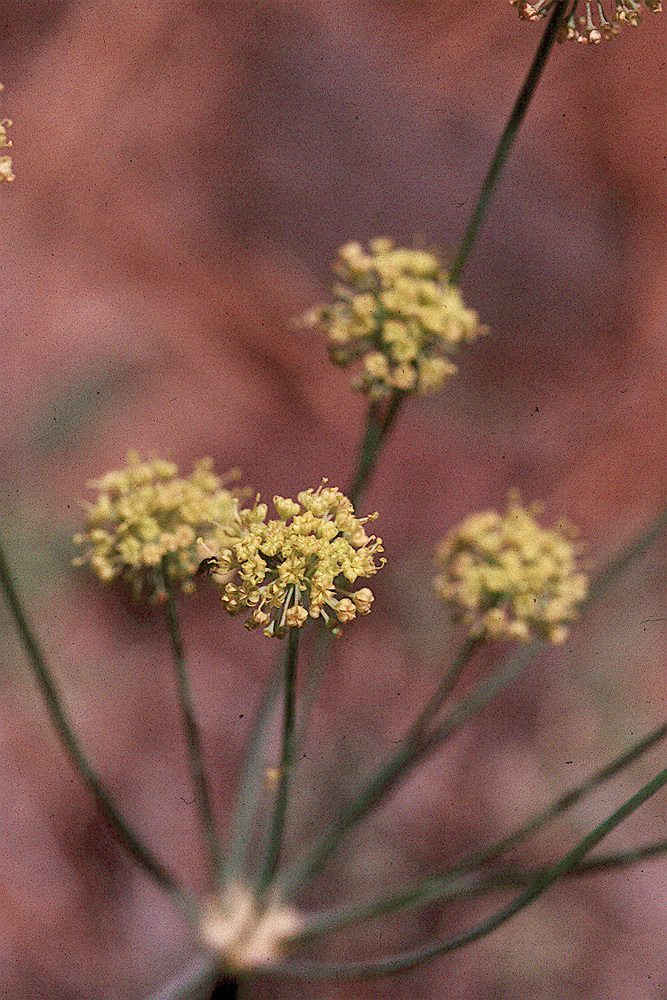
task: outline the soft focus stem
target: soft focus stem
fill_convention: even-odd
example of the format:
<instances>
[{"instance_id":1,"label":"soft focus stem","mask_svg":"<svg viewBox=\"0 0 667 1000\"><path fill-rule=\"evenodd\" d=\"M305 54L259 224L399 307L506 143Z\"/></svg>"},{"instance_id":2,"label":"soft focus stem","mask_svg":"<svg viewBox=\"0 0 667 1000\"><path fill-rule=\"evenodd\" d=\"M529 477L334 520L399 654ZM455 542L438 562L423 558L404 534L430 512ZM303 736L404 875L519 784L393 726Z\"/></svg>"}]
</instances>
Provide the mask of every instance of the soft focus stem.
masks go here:
<instances>
[{"instance_id":1,"label":"soft focus stem","mask_svg":"<svg viewBox=\"0 0 667 1000\"><path fill-rule=\"evenodd\" d=\"M450 268L449 279L451 284L457 284L462 274L486 216L499 178L506 160L519 131L531 100L546 64L568 5L568 0L556 0L540 43L500 140L482 187L465 233L456 256Z\"/></svg>"},{"instance_id":2,"label":"soft focus stem","mask_svg":"<svg viewBox=\"0 0 667 1000\"><path fill-rule=\"evenodd\" d=\"M290 867L281 879L280 889L283 894L293 893L300 886L309 880L334 853L345 836L368 814L373 811L389 792L424 758L452 737L469 719L497 696L514 678L538 649L538 643L523 648L513 656L494 674L480 682L473 691L452 708L438 727L422 739L406 737L397 753L381 763L367 781L355 799L343 806L337 818L318 842Z\"/></svg>"},{"instance_id":3,"label":"soft focus stem","mask_svg":"<svg viewBox=\"0 0 667 1000\"><path fill-rule=\"evenodd\" d=\"M352 503L356 507L357 502L373 471L378 453L383 442L391 429L400 409L406 394L399 390L394 390L388 401L384 405L378 401L372 401L369 405L366 422L365 434L361 447L357 469L347 494Z\"/></svg>"},{"instance_id":4,"label":"soft focus stem","mask_svg":"<svg viewBox=\"0 0 667 1000\"><path fill-rule=\"evenodd\" d=\"M441 707L452 692L470 659L483 640L481 636L468 637L451 667L427 704L409 729L405 741L414 742L421 738Z\"/></svg>"},{"instance_id":5,"label":"soft focus stem","mask_svg":"<svg viewBox=\"0 0 667 1000\"><path fill-rule=\"evenodd\" d=\"M18 633L26 651L49 714L63 746L75 768L92 793L99 808L109 823L113 832L121 844L139 864L171 898L175 906L190 919L195 915L195 906L180 888L172 875L157 859L120 814L109 792L91 766L69 722L55 683L52 678L39 644L29 624L13 582L2 548L0 548L0 581Z\"/></svg>"},{"instance_id":6,"label":"soft focus stem","mask_svg":"<svg viewBox=\"0 0 667 1000\"><path fill-rule=\"evenodd\" d=\"M188 677L180 628L173 592L173 582L170 577L166 563L167 557L163 557L162 574L166 592L165 613L166 621L171 647L178 700L186 739L191 779L201 829L205 841L213 878L217 881L221 868L221 853L215 823L209 788L204 768L201 739L196 719L193 699Z\"/></svg>"},{"instance_id":7,"label":"soft focus stem","mask_svg":"<svg viewBox=\"0 0 667 1000\"><path fill-rule=\"evenodd\" d=\"M489 934L523 909L541 895L557 880L575 870L589 852L606 836L653 795L667 784L667 767L657 775L587 835L556 864L540 874L528 887L506 906L468 930L443 941L434 941L423 947L373 960L337 964L303 961L299 963L284 963L279 970L282 974L302 978L353 978L394 974L417 966L435 957L465 946Z\"/></svg>"},{"instance_id":8,"label":"soft focus stem","mask_svg":"<svg viewBox=\"0 0 667 1000\"><path fill-rule=\"evenodd\" d=\"M290 775L294 759L295 737L295 701L299 632L298 628L292 627L288 631L284 673L284 694L283 717L280 759L278 770L278 786L275 799L274 812L266 854L258 885L258 894L263 893L271 881L279 864L283 841Z\"/></svg>"}]
</instances>

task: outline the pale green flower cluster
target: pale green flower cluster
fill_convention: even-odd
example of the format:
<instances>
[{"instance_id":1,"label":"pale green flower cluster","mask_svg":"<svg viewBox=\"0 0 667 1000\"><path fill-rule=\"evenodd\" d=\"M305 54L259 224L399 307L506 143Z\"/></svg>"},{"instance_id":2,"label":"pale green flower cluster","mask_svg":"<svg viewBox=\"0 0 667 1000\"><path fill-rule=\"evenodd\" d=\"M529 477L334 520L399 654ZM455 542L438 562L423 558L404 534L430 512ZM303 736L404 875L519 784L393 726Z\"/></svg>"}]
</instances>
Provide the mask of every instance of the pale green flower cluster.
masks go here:
<instances>
[{"instance_id":1,"label":"pale green flower cluster","mask_svg":"<svg viewBox=\"0 0 667 1000\"><path fill-rule=\"evenodd\" d=\"M316 490L308 489L298 494L297 502L277 496L272 499L278 518L267 521L267 505L257 501L253 507L239 512L242 534L238 539L218 551L212 577L222 586L224 607L234 616L246 608L254 609L245 626L250 629L264 627L264 635L282 637L289 627L300 628L309 617L315 619L321 616L335 634L339 634L341 624L370 611L373 594L367 587L352 592L347 588L361 577L370 577L378 571L374 556L382 551L382 539L367 535L364 525L370 518L357 518L350 500L337 489L322 484Z\"/></svg>"},{"instance_id":2,"label":"pale green flower cluster","mask_svg":"<svg viewBox=\"0 0 667 1000\"><path fill-rule=\"evenodd\" d=\"M12 158L8 155L0 155L0 183L5 182L12 182L15 178L12 165ZM0 120L0 150L11 148L12 143L8 136L8 129L12 124L11 119L4 119ZM5 88L0 83L0 92Z\"/></svg>"},{"instance_id":3,"label":"pale green flower cluster","mask_svg":"<svg viewBox=\"0 0 667 1000\"><path fill-rule=\"evenodd\" d=\"M436 560L438 572L433 584L439 595L452 605L455 620L463 622L473 635L524 640L539 639L557 643L563 642L568 635L568 625L576 616L576 606L586 596L588 584L586 575L578 570L576 547L571 539L572 529L568 527L543 529L535 519L536 508L523 509L516 497L510 497L505 516L491 510L469 516L445 538L439 547Z\"/></svg>"},{"instance_id":4,"label":"pale green flower cluster","mask_svg":"<svg viewBox=\"0 0 667 1000\"><path fill-rule=\"evenodd\" d=\"M427 394L438 391L457 370L450 356L462 344L472 341L485 330L479 325L477 313L466 307L458 288L448 283L447 276L435 255L424 250L396 248L391 238L380 238L370 241L370 254L354 241L340 248L334 270L346 283L333 287L337 300L333 305L314 308L303 319L308 325L322 325L328 335L332 362L343 367L361 359L361 372L352 384L373 399L380 399L395 390Z\"/></svg>"},{"instance_id":5,"label":"pale green flower cluster","mask_svg":"<svg viewBox=\"0 0 667 1000\"><path fill-rule=\"evenodd\" d=\"M238 498L233 491L224 488L222 480L212 472L212 459L206 458L197 461L189 478L180 478L175 463L156 458L143 462L136 453L130 452L126 468L110 472L88 485L99 493L96 503L85 505L87 514L85 531L75 536L75 544L87 547L85 552L73 561L75 565L87 564L104 583L121 577L131 585L136 596L144 595L160 601L165 595L162 560L165 556L164 572L186 592L194 590L194 578L201 564L198 541L202 535L208 546L218 548L228 543L239 530L237 518Z\"/></svg>"},{"instance_id":6,"label":"pale green flower cluster","mask_svg":"<svg viewBox=\"0 0 667 1000\"><path fill-rule=\"evenodd\" d=\"M608 16L602 3L597 0L583 2L575 0L567 17L560 28L558 38L560 42L572 40L584 44L598 44L603 40L617 35L625 23L636 27L640 21L641 5L637 0L616 0L613 13ZM520 19L533 21L543 18L553 6L554 0L535 0L534 4L526 0L510 0L510 4L517 8ZM647 8L654 12L659 12L663 9L660 0L644 0Z\"/></svg>"}]
</instances>

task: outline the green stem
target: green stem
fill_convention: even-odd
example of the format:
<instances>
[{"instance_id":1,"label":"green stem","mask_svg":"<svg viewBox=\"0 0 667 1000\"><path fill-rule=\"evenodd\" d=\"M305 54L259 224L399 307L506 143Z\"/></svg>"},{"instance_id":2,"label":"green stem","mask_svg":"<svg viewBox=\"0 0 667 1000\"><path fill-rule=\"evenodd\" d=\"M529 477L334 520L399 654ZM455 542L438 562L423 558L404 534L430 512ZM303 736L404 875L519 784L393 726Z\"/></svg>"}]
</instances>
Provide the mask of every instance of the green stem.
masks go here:
<instances>
[{"instance_id":1,"label":"green stem","mask_svg":"<svg viewBox=\"0 0 667 1000\"><path fill-rule=\"evenodd\" d=\"M216 960L198 956L183 966L175 976L155 992L150 995L146 1000L185 1000L210 994L218 974L218 964ZM206 987L210 991L206 994L200 991Z\"/></svg>"},{"instance_id":2,"label":"green stem","mask_svg":"<svg viewBox=\"0 0 667 1000\"><path fill-rule=\"evenodd\" d=\"M273 711L280 688L284 665L283 656L279 657L254 718L243 760L243 769L238 783L230 837L223 870L220 879L220 889L230 881L238 882L246 877L252 829L263 787L264 763L262 756L262 749L273 715Z\"/></svg>"},{"instance_id":3,"label":"green stem","mask_svg":"<svg viewBox=\"0 0 667 1000\"><path fill-rule=\"evenodd\" d=\"M39 644L29 624L16 589L3 551L0 546L0 581L18 633L31 663L33 671L51 719L66 752L75 768L92 793L99 808L119 842L138 863L171 898L175 906L190 919L194 917L196 909L194 904L178 885L174 877L156 858L119 812L109 792L90 764L69 722L55 683L52 678Z\"/></svg>"},{"instance_id":4,"label":"green stem","mask_svg":"<svg viewBox=\"0 0 667 1000\"><path fill-rule=\"evenodd\" d=\"M519 131L533 95L546 64L568 5L568 0L556 0L542 38L498 145L473 211L467 228L449 272L450 284L457 284L462 274L488 211L499 178L506 160Z\"/></svg>"},{"instance_id":5,"label":"green stem","mask_svg":"<svg viewBox=\"0 0 667 1000\"><path fill-rule=\"evenodd\" d=\"M475 852L462 862L450 866L395 895L362 902L350 907L334 907L326 913L315 915L308 922L308 937L345 926L350 923L373 918L410 906L421 906L462 896L477 895L490 889L508 885L524 885L531 880L531 873L514 875L507 871L485 874L480 884L478 869L527 838L563 812L577 804L603 783L609 780L652 748L667 735L667 722L659 727L585 782L568 792L513 833L482 850ZM661 847L667 849L667 842L645 846L635 852L594 859L583 864L587 867L604 868L620 867L624 858L626 863L660 853ZM583 874L583 866L570 874ZM532 872L535 878L542 875L543 871Z\"/></svg>"},{"instance_id":6,"label":"green stem","mask_svg":"<svg viewBox=\"0 0 667 1000\"><path fill-rule=\"evenodd\" d=\"M409 729L405 740L415 742L421 738L432 721L440 708L454 689L465 667L482 641L482 636L467 637L461 650L432 697Z\"/></svg>"},{"instance_id":7,"label":"green stem","mask_svg":"<svg viewBox=\"0 0 667 1000\"><path fill-rule=\"evenodd\" d=\"M380 765L353 801L344 806L337 818L319 841L289 868L280 881L281 894L294 893L298 887L308 880L335 851L342 840L367 814L371 812L398 783L406 778L410 770L420 761L449 739L477 712L497 696L536 653L541 646L534 644L522 648L518 653L508 659L501 669L483 681L451 710L440 725L424 739L409 740L403 744L398 752Z\"/></svg>"},{"instance_id":8,"label":"green stem","mask_svg":"<svg viewBox=\"0 0 667 1000\"><path fill-rule=\"evenodd\" d=\"M391 429L407 393L395 389L383 409L380 401L372 401L369 405L366 422L365 434L361 447L357 469L347 494L352 503L356 507L357 502L373 471L378 453L381 445Z\"/></svg>"},{"instance_id":9,"label":"green stem","mask_svg":"<svg viewBox=\"0 0 667 1000\"><path fill-rule=\"evenodd\" d=\"M206 845L212 876L217 881L221 868L221 853L216 828L209 788L204 768L201 738L195 715L194 703L188 677L180 628L173 592L173 582L169 575L164 557L162 568L162 575L166 593L165 614L172 655L177 694L186 740L192 786L201 829Z\"/></svg>"},{"instance_id":10,"label":"green stem","mask_svg":"<svg viewBox=\"0 0 667 1000\"><path fill-rule=\"evenodd\" d=\"M293 627L288 629L284 676L284 700L281 748L278 775L278 786L275 800L274 811L265 858L258 885L258 896L264 892L272 880L279 864L284 833L290 775L294 759L296 674L298 651L299 629Z\"/></svg>"},{"instance_id":11,"label":"green stem","mask_svg":"<svg viewBox=\"0 0 667 1000\"><path fill-rule=\"evenodd\" d=\"M585 837L556 864L540 874L523 892L506 906L468 930L444 941L432 942L423 947L370 961L363 961L337 964L304 961L296 963L283 963L272 971L279 974L303 979L346 979L387 975L413 968L438 956L465 946L489 934L530 904L560 878L572 872L589 852L606 836L653 795L667 784L667 768L663 770Z\"/></svg>"},{"instance_id":12,"label":"green stem","mask_svg":"<svg viewBox=\"0 0 667 1000\"><path fill-rule=\"evenodd\" d=\"M512 868L495 870L481 874L469 872L426 880L397 894L333 907L327 910L315 911L308 914L295 942L308 940L401 910L481 896L497 890L524 887L545 876L549 867L528 870ZM667 853L667 841L663 840L624 851L584 859L575 867L563 874L563 878L580 878L589 875L628 867L640 861L651 859Z\"/></svg>"},{"instance_id":13,"label":"green stem","mask_svg":"<svg viewBox=\"0 0 667 1000\"><path fill-rule=\"evenodd\" d=\"M634 540L605 566L590 586L586 599L582 602L581 609L584 610L609 588L627 567L638 558L645 554L649 549L664 533L667 528L667 508L664 509L645 533Z\"/></svg>"},{"instance_id":14,"label":"green stem","mask_svg":"<svg viewBox=\"0 0 667 1000\"><path fill-rule=\"evenodd\" d=\"M615 776L651 749L667 735L667 722L657 728L623 754L591 776L587 781L567 792L512 833L487 847L473 853L463 861L448 868L441 875L459 873L474 869L496 858L521 842L588 796L598 787Z\"/></svg>"}]
</instances>

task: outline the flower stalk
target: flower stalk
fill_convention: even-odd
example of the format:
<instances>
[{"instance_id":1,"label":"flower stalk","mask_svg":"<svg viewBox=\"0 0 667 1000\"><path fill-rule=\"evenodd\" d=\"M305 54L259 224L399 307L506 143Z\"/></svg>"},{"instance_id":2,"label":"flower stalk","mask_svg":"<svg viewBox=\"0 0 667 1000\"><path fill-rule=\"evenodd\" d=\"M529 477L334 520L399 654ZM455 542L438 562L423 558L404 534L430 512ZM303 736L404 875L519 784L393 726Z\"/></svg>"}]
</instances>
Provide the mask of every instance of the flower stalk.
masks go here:
<instances>
[{"instance_id":1,"label":"flower stalk","mask_svg":"<svg viewBox=\"0 0 667 1000\"><path fill-rule=\"evenodd\" d=\"M110 793L93 768L78 740L68 718L55 682L52 677L38 641L27 619L3 551L0 546L0 582L17 631L26 652L51 719L62 744L73 765L93 795L99 808L109 823L112 831L119 842L138 863L170 897L175 906L191 920L195 912L194 904L178 885L176 879L154 855L120 813Z\"/></svg>"},{"instance_id":2,"label":"flower stalk","mask_svg":"<svg viewBox=\"0 0 667 1000\"><path fill-rule=\"evenodd\" d=\"M193 698L188 676L181 633L174 596L174 585L167 566L168 557L164 556L162 562L163 585L166 596L164 605L166 622L172 655L178 700L186 741L191 780L200 824L206 847L212 875L216 883L222 866L220 845L217 833L209 787L205 771L200 733L196 718Z\"/></svg>"}]
</instances>

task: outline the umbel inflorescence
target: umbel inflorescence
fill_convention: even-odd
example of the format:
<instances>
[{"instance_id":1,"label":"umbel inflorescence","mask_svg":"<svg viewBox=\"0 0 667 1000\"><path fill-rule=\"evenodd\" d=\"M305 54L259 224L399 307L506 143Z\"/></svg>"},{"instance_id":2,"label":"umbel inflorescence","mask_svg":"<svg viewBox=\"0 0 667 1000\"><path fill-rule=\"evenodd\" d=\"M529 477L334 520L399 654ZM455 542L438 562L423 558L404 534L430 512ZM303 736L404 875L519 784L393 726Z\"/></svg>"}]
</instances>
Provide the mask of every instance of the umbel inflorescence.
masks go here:
<instances>
[{"instance_id":1,"label":"umbel inflorescence","mask_svg":"<svg viewBox=\"0 0 667 1000\"><path fill-rule=\"evenodd\" d=\"M608 15L602 3L597 0L585 2L574 0L567 17L562 24L557 37L560 42L572 40L585 44L599 44L602 40L617 35L625 24L636 26L641 19L641 4L636 0L615 0L613 13ZM553 6L555 0L535 0L534 4L526 0L510 0L510 5L517 7L520 19L533 21L544 18ZM644 0L647 8L654 12L659 12L663 9L660 0Z\"/></svg>"},{"instance_id":2,"label":"umbel inflorescence","mask_svg":"<svg viewBox=\"0 0 667 1000\"><path fill-rule=\"evenodd\" d=\"M157 458L143 462L136 453L130 452L126 468L110 472L87 485L99 492L95 503L86 505L86 530L74 537L75 543L85 547L83 554L74 561L75 565L87 563L104 583L120 577L129 583L137 597L143 595L159 600L165 596L163 571L186 592L194 589L194 578L201 564L197 540L203 537L208 545L217 548L227 544L239 529L237 519L238 495L223 486L223 482L212 470L212 459L205 458L196 462L192 473L186 478L179 477L176 464Z\"/></svg>"},{"instance_id":3,"label":"umbel inflorescence","mask_svg":"<svg viewBox=\"0 0 667 1000\"><path fill-rule=\"evenodd\" d=\"M0 182L12 182L15 178L12 165L12 158L8 155L0 155ZM10 119L5 118L0 120L0 151L11 148L12 143L8 136L8 129L13 124ZM4 88L0 82L0 93Z\"/></svg>"},{"instance_id":4,"label":"umbel inflorescence","mask_svg":"<svg viewBox=\"0 0 667 1000\"><path fill-rule=\"evenodd\" d=\"M438 569L434 582L435 589L452 607L455 620L463 622L473 635L527 640L538 639L559 643L567 637L569 623L576 617L577 605L587 594L587 576L577 567L577 553L570 527L544 529L536 521L537 506L523 509L516 497L511 496L504 516L492 510L471 515L449 533L439 547L436 560Z\"/></svg>"},{"instance_id":5,"label":"umbel inflorescence","mask_svg":"<svg viewBox=\"0 0 667 1000\"><path fill-rule=\"evenodd\" d=\"M460 290L448 282L447 274L434 254L423 250L396 247L391 239L380 238L370 241L368 253L356 242L348 243L339 250L334 270L345 283L334 286L336 301L331 305L317 307L306 314L303 321L310 325L321 325L328 335L330 357L335 364L344 367L361 360L361 372L354 377L353 386L363 391L372 399L380 399L395 390L431 393L440 390L457 369L451 356L462 344L473 341L484 329L479 325L477 313L465 306Z\"/></svg>"},{"instance_id":6,"label":"umbel inflorescence","mask_svg":"<svg viewBox=\"0 0 667 1000\"><path fill-rule=\"evenodd\" d=\"M316 490L308 489L299 493L296 501L277 496L272 499L278 518L267 521L268 507L257 498L253 508L239 511L238 518L241 530L238 538L216 551L212 575L222 588L222 600L227 610L234 615L253 609L245 627L263 627L265 635L281 637L289 627L301 627L308 618L322 618L337 635L341 624L370 611L373 594L367 586L355 591L349 589L358 579L373 576L385 560L376 565L375 556L383 551L381 539L367 534L364 526L371 517L356 518L351 501L338 490L323 483Z\"/></svg>"}]
</instances>

